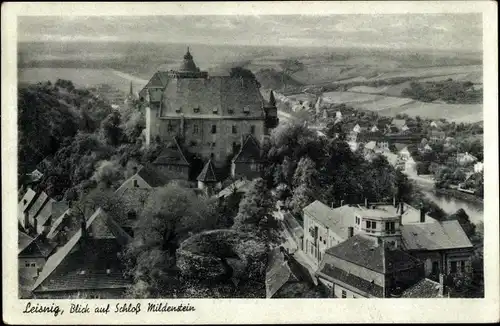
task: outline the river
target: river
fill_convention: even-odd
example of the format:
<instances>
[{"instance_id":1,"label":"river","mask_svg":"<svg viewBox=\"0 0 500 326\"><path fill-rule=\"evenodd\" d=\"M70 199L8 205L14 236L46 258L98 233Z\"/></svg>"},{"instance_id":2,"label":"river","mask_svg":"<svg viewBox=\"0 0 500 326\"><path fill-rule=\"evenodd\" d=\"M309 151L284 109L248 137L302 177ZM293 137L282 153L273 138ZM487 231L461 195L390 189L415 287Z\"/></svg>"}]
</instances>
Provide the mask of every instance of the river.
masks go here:
<instances>
[{"instance_id":1,"label":"river","mask_svg":"<svg viewBox=\"0 0 500 326\"><path fill-rule=\"evenodd\" d=\"M484 220L483 204L464 200L453 196L448 194L437 193L431 190L422 190L426 197L435 203L445 211L446 213L451 214L455 212L461 208L469 215L470 219L473 223L476 223Z\"/></svg>"}]
</instances>

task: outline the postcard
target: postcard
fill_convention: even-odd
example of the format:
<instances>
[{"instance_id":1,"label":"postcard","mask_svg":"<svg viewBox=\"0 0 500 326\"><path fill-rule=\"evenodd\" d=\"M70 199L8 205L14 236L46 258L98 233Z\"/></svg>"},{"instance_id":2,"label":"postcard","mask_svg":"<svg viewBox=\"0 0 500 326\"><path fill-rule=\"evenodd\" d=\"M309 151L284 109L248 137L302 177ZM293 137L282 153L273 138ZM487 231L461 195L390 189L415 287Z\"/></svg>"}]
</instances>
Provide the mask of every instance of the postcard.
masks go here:
<instances>
[{"instance_id":1,"label":"postcard","mask_svg":"<svg viewBox=\"0 0 500 326\"><path fill-rule=\"evenodd\" d=\"M2 8L2 176L4 322L16 324L235 324L378 322L493 322L499 320L498 104L496 2L341 2L5 3Z\"/></svg>"}]
</instances>

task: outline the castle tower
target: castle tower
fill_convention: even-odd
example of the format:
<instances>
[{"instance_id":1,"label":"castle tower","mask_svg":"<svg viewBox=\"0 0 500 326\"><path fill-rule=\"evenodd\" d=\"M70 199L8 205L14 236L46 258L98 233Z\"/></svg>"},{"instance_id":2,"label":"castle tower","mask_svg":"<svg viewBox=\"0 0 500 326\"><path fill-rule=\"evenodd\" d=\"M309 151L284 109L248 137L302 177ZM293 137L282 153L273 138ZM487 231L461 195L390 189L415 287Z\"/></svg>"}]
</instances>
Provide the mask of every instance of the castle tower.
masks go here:
<instances>
[{"instance_id":1,"label":"castle tower","mask_svg":"<svg viewBox=\"0 0 500 326\"><path fill-rule=\"evenodd\" d=\"M265 125L266 129L271 129L277 127L279 120L277 113L276 101L273 90L271 90L268 104L264 107L266 117L265 118ZM268 132L265 133L268 134Z\"/></svg>"},{"instance_id":2,"label":"castle tower","mask_svg":"<svg viewBox=\"0 0 500 326\"><path fill-rule=\"evenodd\" d=\"M133 92L133 87L132 82L130 82L130 86L129 93L126 98L124 102L124 104L128 105L129 106L133 105L135 98L135 96Z\"/></svg>"},{"instance_id":3,"label":"castle tower","mask_svg":"<svg viewBox=\"0 0 500 326\"><path fill-rule=\"evenodd\" d=\"M179 72L198 72L199 70L194 62L193 57L190 52L188 46L186 54L184 56L183 61L180 67Z\"/></svg>"}]
</instances>

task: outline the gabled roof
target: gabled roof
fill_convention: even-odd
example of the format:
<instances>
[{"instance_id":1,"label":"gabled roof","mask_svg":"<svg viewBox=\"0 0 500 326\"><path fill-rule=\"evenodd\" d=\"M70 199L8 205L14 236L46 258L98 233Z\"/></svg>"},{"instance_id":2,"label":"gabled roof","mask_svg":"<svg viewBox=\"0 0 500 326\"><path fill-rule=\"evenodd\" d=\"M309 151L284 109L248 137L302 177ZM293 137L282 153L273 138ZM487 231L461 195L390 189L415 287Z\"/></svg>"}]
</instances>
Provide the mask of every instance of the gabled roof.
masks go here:
<instances>
[{"instance_id":1,"label":"gabled roof","mask_svg":"<svg viewBox=\"0 0 500 326\"><path fill-rule=\"evenodd\" d=\"M450 220L437 223L413 224L402 225L401 228L402 238L403 244L407 250L443 250L450 249L471 248L473 247L470 241L459 222L455 220Z\"/></svg>"},{"instance_id":2,"label":"gabled roof","mask_svg":"<svg viewBox=\"0 0 500 326\"><path fill-rule=\"evenodd\" d=\"M48 195L44 192L42 192L38 197L35 202L29 210L29 217L31 218L35 218L44 205L49 199Z\"/></svg>"},{"instance_id":3,"label":"gabled roof","mask_svg":"<svg viewBox=\"0 0 500 326\"><path fill-rule=\"evenodd\" d=\"M24 214L25 210L29 209L34 203L36 199L36 192L30 188L29 187L21 200L18 205L18 223L19 221L23 227L24 225Z\"/></svg>"},{"instance_id":4,"label":"gabled roof","mask_svg":"<svg viewBox=\"0 0 500 326\"><path fill-rule=\"evenodd\" d=\"M54 250L56 246L48 241L45 237L39 236L34 239L23 249L18 252L18 257L34 257L36 258L41 257L45 258L49 257Z\"/></svg>"},{"instance_id":5,"label":"gabled roof","mask_svg":"<svg viewBox=\"0 0 500 326\"><path fill-rule=\"evenodd\" d=\"M56 201L51 198L49 198L49 199L42 208L37 215L37 225L40 226L46 226L46 224L50 223L50 219L52 216L52 211L53 205Z\"/></svg>"},{"instance_id":6,"label":"gabled roof","mask_svg":"<svg viewBox=\"0 0 500 326\"><path fill-rule=\"evenodd\" d=\"M269 252L266 273L266 297L269 298L273 297L283 285L287 283L291 278L295 278L287 262L284 258L284 254L280 252L280 248L275 248Z\"/></svg>"},{"instance_id":7,"label":"gabled roof","mask_svg":"<svg viewBox=\"0 0 500 326\"><path fill-rule=\"evenodd\" d=\"M158 165L174 165L189 166L189 162L186 158L175 136L171 145L163 149L157 159L152 163Z\"/></svg>"},{"instance_id":8,"label":"gabled roof","mask_svg":"<svg viewBox=\"0 0 500 326\"><path fill-rule=\"evenodd\" d=\"M248 135L242 145L240 150L233 159L233 163L240 163L256 161L260 161L261 159L260 147L258 143L252 135Z\"/></svg>"},{"instance_id":9,"label":"gabled roof","mask_svg":"<svg viewBox=\"0 0 500 326\"><path fill-rule=\"evenodd\" d=\"M426 278L424 278L412 286L402 292L401 298L437 298L441 297L440 292L441 285L436 282Z\"/></svg>"},{"instance_id":10,"label":"gabled roof","mask_svg":"<svg viewBox=\"0 0 500 326\"><path fill-rule=\"evenodd\" d=\"M327 227L340 237L347 239L348 227L355 225L354 224L354 219L355 215L358 211L357 207L346 205L333 209L326 205L320 201L316 200L304 208L303 212L309 215L316 221Z\"/></svg>"},{"instance_id":11,"label":"gabled roof","mask_svg":"<svg viewBox=\"0 0 500 326\"><path fill-rule=\"evenodd\" d=\"M34 239L25 233L21 231L18 231L18 253L22 252Z\"/></svg>"},{"instance_id":12,"label":"gabled roof","mask_svg":"<svg viewBox=\"0 0 500 326\"><path fill-rule=\"evenodd\" d=\"M52 281L50 279L52 275L57 276L67 274L67 268L72 269L77 268L78 263L73 261L62 264L66 259L72 260L74 251L73 250L82 238L82 229L80 228L70 239L67 243L52 255L49 258L33 287L33 291L41 290L40 287L49 292L51 287L58 287L60 285L57 279ZM99 207L94 214L86 221L86 229L92 232L91 240L109 240L118 244L124 244L132 238L120 227ZM83 253L82 257L89 257L93 255L87 253ZM77 283L73 286L84 286L87 284ZM72 274L70 278L78 276ZM99 246L103 249L107 248L104 246ZM57 269L62 266L61 271ZM112 255L107 258L112 259Z\"/></svg>"},{"instance_id":13,"label":"gabled roof","mask_svg":"<svg viewBox=\"0 0 500 326\"><path fill-rule=\"evenodd\" d=\"M335 246L326 250L324 253L366 268L382 274L387 274L411 268L421 264L419 260L399 249L394 248L392 249L386 247L382 244L376 244L376 239L370 238L364 235L358 234Z\"/></svg>"},{"instance_id":14,"label":"gabled roof","mask_svg":"<svg viewBox=\"0 0 500 326\"><path fill-rule=\"evenodd\" d=\"M215 168L213 164L211 158L205 165L201 172L200 173L197 178L198 181L205 182L217 182L218 180Z\"/></svg>"},{"instance_id":15,"label":"gabled roof","mask_svg":"<svg viewBox=\"0 0 500 326\"><path fill-rule=\"evenodd\" d=\"M144 88L142 89L153 88L165 88L168 83L168 72L165 72L157 71L151 78Z\"/></svg>"},{"instance_id":16,"label":"gabled roof","mask_svg":"<svg viewBox=\"0 0 500 326\"><path fill-rule=\"evenodd\" d=\"M53 222L50 230L48 234L47 233L47 238L52 239L57 235L60 230L60 226L64 219L69 213L70 215L70 210L69 208L61 214L59 216L55 215L53 216L57 216L55 220Z\"/></svg>"},{"instance_id":17,"label":"gabled roof","mask_svg":"<svg viewBox=\"0 0 500 326\"><path fill-rule=\"evenodd\" d=\"M144 166L140 168L137 174L139 176L147 183L152 187L158 187L166 185L169 181L171 181L169 177L165 175L159 170L154 166L151 164L145 164Z\"/></svg>"},{"instance_id":18,"label":"gabled roof","mask_svg":"<svg viewBox=\"0 0 500 326\"><path fill-rule=\"evenodd\" d=\"M375 297L384 297L384 292L383 287L341 269L334 266L330 264L327 263L316 273L327 278L331 281L337 280L352 286L353 287L371 295Z\"/></svg>"}]
</instances>

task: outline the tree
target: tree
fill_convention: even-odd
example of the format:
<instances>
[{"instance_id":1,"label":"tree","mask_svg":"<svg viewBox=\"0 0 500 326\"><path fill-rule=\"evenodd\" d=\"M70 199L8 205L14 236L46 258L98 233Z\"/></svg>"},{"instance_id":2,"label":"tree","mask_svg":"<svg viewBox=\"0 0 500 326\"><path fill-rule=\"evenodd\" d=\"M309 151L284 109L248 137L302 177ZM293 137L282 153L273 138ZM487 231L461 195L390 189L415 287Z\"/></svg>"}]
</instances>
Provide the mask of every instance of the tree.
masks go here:
<instances>
[{"instance_id":1,"label":"tree","mask_svg":"<svg viewBox=\"0 0 500 326\"><path fill-rule=\"evenodd\" d=\"M303 156L300 160L295 171L293 179L293 195L290 204L293 215L300 215L304 207L311 203L315 199L318 186L318 172L316 168L316 164L307 156Z\"/></svg>"},{"instance_id":2,"label":"tree","mask_svg":"<svg viewBox=\"0 0 500 326\"><path fill-rule=\"evenodd\" d=\"M470 221L470 219L467 213L461 208L458 210L453 214L449 216L448 216L447 220L456 220L458 221L469 238L473 238L475 234L476 229L476 225Z\"/></svg>"},{"instance_id":3,"label":"tree","mask_svg":"<svg viewBox=\"0 0 500 326\"><path fill-rule=\"evenodd\" d=\"M121 117L119 111L113 111L102 121L101 126L101 132L102 136L106 143L113 146L117 146L121 142L123 138L123 131L121 127Z\"/></svg>"},{"instance_id":4,"label":"tree","mask_svg":"<svg viewBox=\"0 0 500 326\"><path fill-rule=\"evenodd\" d=\"M284 61L280 64L280 65L282 69L282 81L283 89L287 88L286 87L286 77L288 74L288 76L296 72L300 71L304 68L304 64L301 62L297 60L288 59Z\"/></svg>"},{"instance_id":5,"label":"tree","mask_svg":"<svg viewBox=\"0 0 500 326\"><path fill-rule=\"evenodd\" d=\"M92 180L96 181L98 184L102 184L106 187L110 187L117 184L121 181L123 181L123 173L121 170L121 166L115 161L111 161L105 160L97 163L97 166L95 172L92 177Z\"/></svg>"}]
</instances>

